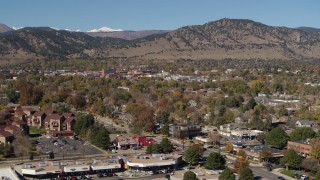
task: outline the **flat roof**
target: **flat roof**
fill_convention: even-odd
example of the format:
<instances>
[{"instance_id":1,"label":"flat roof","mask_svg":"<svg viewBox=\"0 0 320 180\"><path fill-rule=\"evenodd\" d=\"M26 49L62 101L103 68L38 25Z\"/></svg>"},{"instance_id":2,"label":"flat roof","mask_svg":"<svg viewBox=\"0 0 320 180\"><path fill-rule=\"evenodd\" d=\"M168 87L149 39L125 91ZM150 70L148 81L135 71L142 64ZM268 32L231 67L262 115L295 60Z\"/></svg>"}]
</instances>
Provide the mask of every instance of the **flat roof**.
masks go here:
<instances>
[{"instance_id":1,"label":"flat roof","mask_svg":"<svg viewBox=\"0 0 320 180\"><path fill-rule=\"evenodd\" d=\"M181 155L143 155L136 157L127 159L127 164L128 166L143 167L158 166L173 165L177 163L178 162L176 162L179 157L181 157Z\"/></svg>"}]
</instances>

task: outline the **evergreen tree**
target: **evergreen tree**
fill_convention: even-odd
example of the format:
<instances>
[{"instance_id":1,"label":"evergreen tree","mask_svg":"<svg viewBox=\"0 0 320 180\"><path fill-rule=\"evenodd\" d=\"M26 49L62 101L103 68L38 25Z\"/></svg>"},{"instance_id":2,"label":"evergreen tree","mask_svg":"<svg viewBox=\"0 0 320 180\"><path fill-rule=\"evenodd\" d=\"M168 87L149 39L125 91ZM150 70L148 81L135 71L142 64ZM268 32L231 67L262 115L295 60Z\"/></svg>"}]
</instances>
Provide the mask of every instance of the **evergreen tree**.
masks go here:
<instances>
[{"instance_id":1,"label":"evergreen tree","mask_svg":"<svg viewBox=\"0 0 320 180\"><path fill-rule=\"evenodd\" d=\"M240 172L240 176L239 180L254 180L254 175L251 169L247 167L245 168L243 168Z\"/></svg>"},{"instance_id":2,"label":"evergreen tree","mask_svg":"<svg viewBox=\"0 0 320 180\"><path fill-rule=\"evenodd\" d=\"M200 157L202 156L203 150L202 146L198 144L194 144L190 146L189 147L185 152L184 157L185 161L191 164L192 165L198 163Z\"/></svg>"},{"instance_id":3,"label":"evergreen tree","mask_svg":"<svg viewBox=\"0 0 320 180\"><path fill-rule=\"evenodd\" d=\"M191 171L188 171L184 173L183 180L197 180L196 174L195 173Z\"/></svg>"},{"instance_id":4,"label":"evergreen tree","mask_svg":"<svg viewBox=\"0 0 320 180\"><path fill-rule=\"evenodd\" d=\"M302 163L302 157L294 151L292 150L288 150L284 155L284 157L280 159L280 161L281 165L286 166L288 165L289 166L296 169L300 168L300 167Z\"/></svg>"},{"instance_id":5,"label":"evergreen tree","mask_svg":"<svg viewBox=\"0 0 320 180\"><path fill-rule=\"evenodd\" d=\"M235 180L235 176L233 172L227 167L227 168L224 169L224 170L220 175L218 179L221 180Z\"/></svg>"},{"instance_id":6,"label":"evergreen tree","mask_svg":"<svg viewBox=\"0 0 320 180\"><path fill-rule=\"evenodd\" d=\"M211 153L210 153L205 164L206 169L215 170L220 170L225 168L225 164L226 162L222 155L218 154L220 153L213 152Z\"/></svg>"},{"instance_id":7,"label":"evergreen tree","mask_svg":"<svg viewBox=\"0 0 320 180\"><path fill-rule=\"evenodd\" d=\"M315 137L316 133L312 128L308 127L299 127L301 128L297 128L293 130L290 134L290 140L294 141L298 141L310 139Z\"/></svg>"},{"instance_id":8,"label":"evergreen tree","mask_svg":"<svg viewBox=\"0 0 320 180\"><path fill-rule=\"evenodd\" d=\"M289 138L289 137L283 129L279 128L273 128L270 132L266 134L265 138L265 142L266 144L271 146L274 147L281 149L285 147Z\"/></svg>"},{"instance_id":9,"label":"evergreen tree","mask_svg":"<svg viewBox=\"0 0 320 180\"><path fill-rule=\"evenodd\" d=\"M110 139L109 134L105 127L99 127L98 130L96 137L97 141L97 144L96 145L101 148L106 149L108 146L110 142Z\"/></svg>"},{"instance_id":10,"label":"evergreen tree","mask_svg":"<svg viewBox=\"0 0 320 180\"><path fill-rule=\"evenodd\" d=\"M163 138L160 144L160 145L162 149L163 153L167 154L172 152L172 145L169 139L167 138Z\"/></svg>"},{"instance_id":11,"label":"evergreen tree","mask_svg":"<svg viewBox=\"0 0 320 180\"><path fill-rule=\"evenodd\" d=\"M161 131L161 134L166 135L168 136L169 134L169 123L165 123L163 127L162 127L160 131Z\"/></svg>"},{"instance_id":12,"label":"evergreen tree","mask_svg":"<svg viewBox=\"0 0 320 180\"><path fill-rule=\"evenodd\" d=\"M146 154L152 154L152 146L154 145L150 145L148 146L147 146L146 150Z\"/></svg>"}]
</instances>

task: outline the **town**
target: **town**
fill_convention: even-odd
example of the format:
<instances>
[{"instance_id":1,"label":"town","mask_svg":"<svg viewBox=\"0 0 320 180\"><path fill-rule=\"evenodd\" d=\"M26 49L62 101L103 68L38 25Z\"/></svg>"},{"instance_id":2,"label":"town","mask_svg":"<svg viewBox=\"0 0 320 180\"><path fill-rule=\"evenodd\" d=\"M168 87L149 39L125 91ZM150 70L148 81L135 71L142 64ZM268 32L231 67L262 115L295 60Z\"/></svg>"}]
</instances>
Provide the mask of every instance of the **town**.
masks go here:
<instances>
[{"instance_id":1,"label":"town","mask_svg":"<svg viewBox=\"0 0 320 180\"><path fill-rule=\"evenodd\" d=\"M29 68L14 70L1 70L1 93L0 120L1 162L12 165L0 170L1 176L11 179L126 179L134 178L143 179L166 179L181 180L187 177L196 177L200 179L251 179L258 177L264 179L287 179L292 178L309 179L318 177L320 137L319 126L319 93L320 83L318 78L319 68L310 66L281 66L274 68L262 65L252 68L242 68L216 67L212 69L187 69L171 70L172 66L155 67L148 65L125 66L122 64L118 67L114 66L100 70L36 70Z\"/></svg>"}]
</instances>

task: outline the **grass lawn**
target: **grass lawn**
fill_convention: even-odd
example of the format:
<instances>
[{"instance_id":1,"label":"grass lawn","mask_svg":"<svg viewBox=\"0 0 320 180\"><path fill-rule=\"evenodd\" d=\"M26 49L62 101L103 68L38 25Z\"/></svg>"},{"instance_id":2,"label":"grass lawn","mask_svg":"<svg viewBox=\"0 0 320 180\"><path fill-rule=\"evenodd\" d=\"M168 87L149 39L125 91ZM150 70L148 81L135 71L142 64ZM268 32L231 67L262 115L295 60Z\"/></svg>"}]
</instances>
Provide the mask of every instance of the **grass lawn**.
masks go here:
<instances>
[{"instance_id":1,"label":"grass lawn","mask_svg":"<svg viewBox=\"0 0 320 180\"><path fill-rule=\"evenodd\" d=\"M289 170L283 169L279 171L281 173L290 177L293 177L295 173L296 170Z\"/></svg>"},{"instance_id":2,"label":"grass lawn","mask_svg":"<svg viewBox=\"0 0 320 180\"><path fill-rule=\"evenodd\" d=\"M39 129L40 128L30 127L29 130L30 134L46 134L47 131L46 130L41 128Z\"/></svg>"},{"instance_id":3,"label":"grass lawn","mask_svg":"<svg viewBox=\"0 0 320 180\"><path fill-rule=\"evenodd\" d=\"M46 130L44 129L40 129L32 127L29 127L29 134L31 138L36 138L41 136L42 134L46 134Z\"/></svg>"}]
</instances>

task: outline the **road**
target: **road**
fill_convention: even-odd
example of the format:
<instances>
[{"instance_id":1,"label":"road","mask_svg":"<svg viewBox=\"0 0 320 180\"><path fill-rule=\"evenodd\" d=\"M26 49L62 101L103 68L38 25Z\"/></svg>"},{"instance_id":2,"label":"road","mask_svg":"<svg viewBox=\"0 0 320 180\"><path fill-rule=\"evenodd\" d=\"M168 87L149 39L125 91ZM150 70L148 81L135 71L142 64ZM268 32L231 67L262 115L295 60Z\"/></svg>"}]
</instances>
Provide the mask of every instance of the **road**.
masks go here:
<instances>
[{"instance_id":1,"label":"road","mask_svg":"<svg viewBox=\"0 0 320 180\"><path fill-rule=\"evenodd\" d=\"M277 177L280 175L275 174L271 171L267 171L267 169L258 165L250 164L250 168L253 172L255 176L255 179L272 180L278 179ZM227 165L231 168L233 168L234 162L235 162L235 158L233 158L229 156L228 155L226 161L229 161L233 162Z\"/></svg>"}]
</instances>

